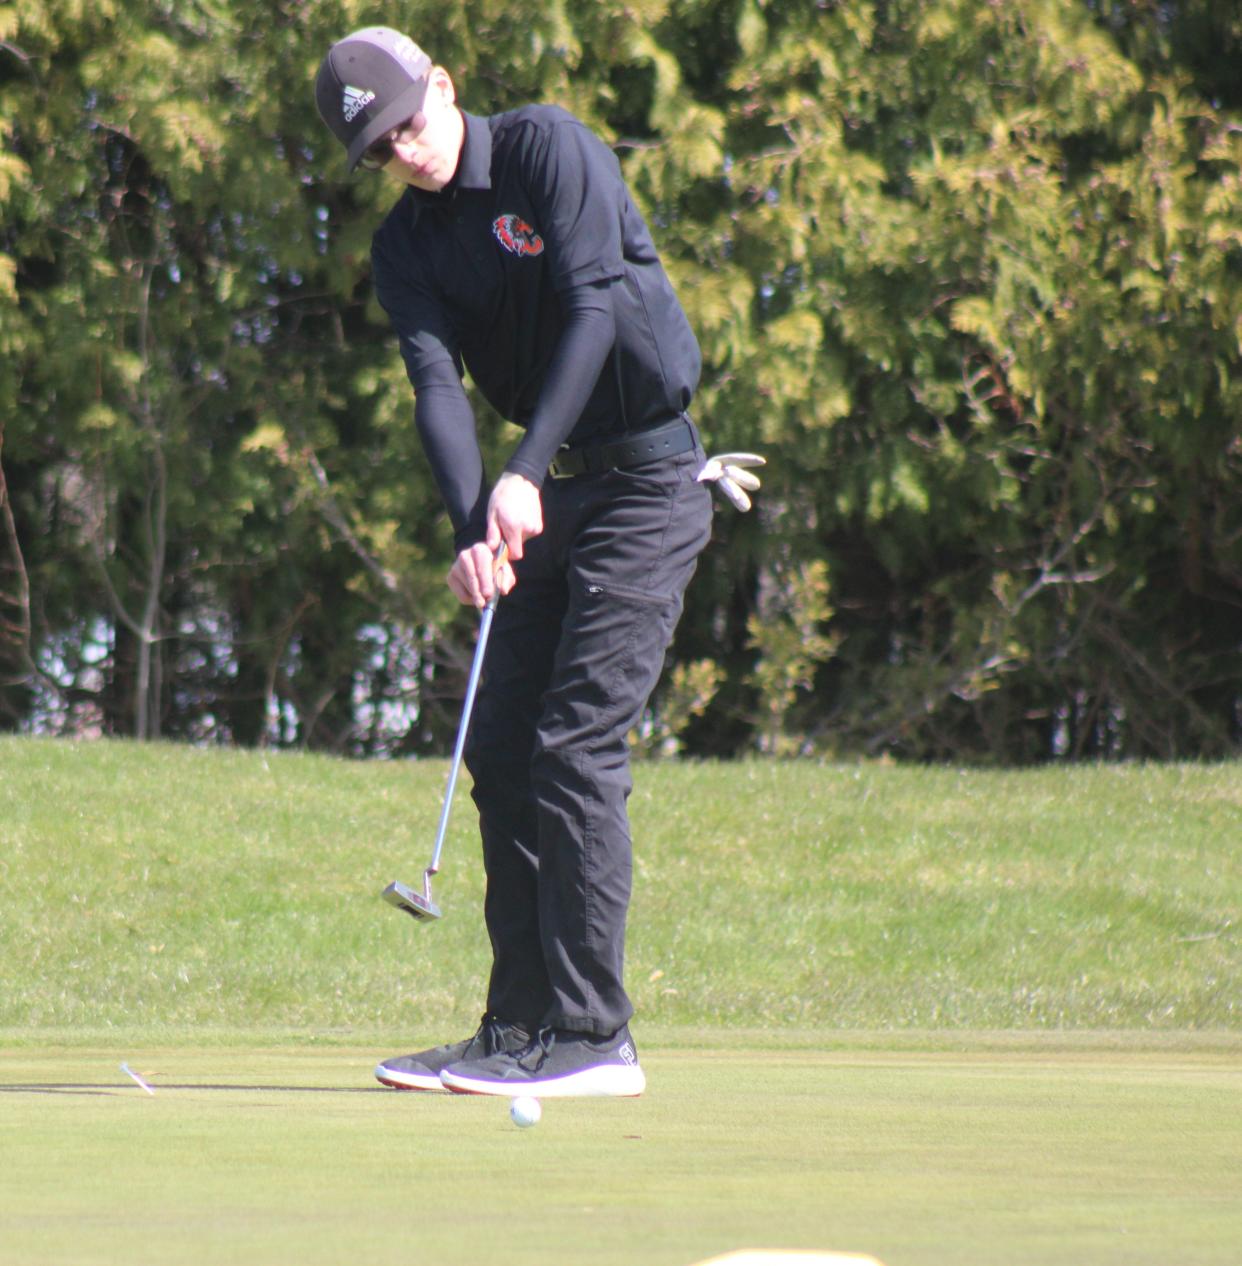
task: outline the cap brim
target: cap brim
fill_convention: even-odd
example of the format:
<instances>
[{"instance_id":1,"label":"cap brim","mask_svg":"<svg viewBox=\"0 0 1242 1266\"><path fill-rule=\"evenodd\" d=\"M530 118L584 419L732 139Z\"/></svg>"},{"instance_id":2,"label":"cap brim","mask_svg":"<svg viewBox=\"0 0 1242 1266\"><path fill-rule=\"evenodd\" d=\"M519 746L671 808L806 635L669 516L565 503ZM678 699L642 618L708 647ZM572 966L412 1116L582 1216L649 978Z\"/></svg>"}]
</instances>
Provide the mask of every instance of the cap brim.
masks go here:
<instances>
[{"instance_id":1,"label":"cap brim","mask_svg":"<svg viewBox=\"0 0 1242 1266\"><path fill-rule=\"evenodd\" d=\"M347 151L348 169L354 170L369 147L388 132L402 124L421 110L428 90L430 75L430 71L421 78L412 83L380 114L359 133Z\"/></svg>"}]
</instances>

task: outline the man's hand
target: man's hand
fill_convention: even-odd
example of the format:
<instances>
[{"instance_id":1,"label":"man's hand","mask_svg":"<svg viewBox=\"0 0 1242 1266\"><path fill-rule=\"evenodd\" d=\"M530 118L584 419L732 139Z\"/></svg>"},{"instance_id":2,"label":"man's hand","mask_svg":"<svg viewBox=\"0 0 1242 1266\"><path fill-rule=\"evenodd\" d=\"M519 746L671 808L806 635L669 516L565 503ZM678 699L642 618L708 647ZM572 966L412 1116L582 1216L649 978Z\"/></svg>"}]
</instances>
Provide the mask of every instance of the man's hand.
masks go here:
<instances>
[{"instance_id":1,"label":"man's hand","mask_svg":"<svg viewBox=\"0 0 1242 1266\"><path fill-rule=\"evenodd\" d=\"M462 602L483 608L497 590L502 594L510 593L516 579L507 559L522 559L524 551L524 542L543 531L542 509L539 489L522 475L507 473L501 476L492 491L487 512L486 540L460 552L448 575L448 586ZM500 557L501 546L507 550L507 557Z\"/></svg>"},{"instance_id":2,"label":"man's hand","mask_svg":"<svg viewBox=\"0 0 1242 1266\"><path fill-rule=\"evenodd\" d=\"M493 488L488 506L486 544L494 552L503 544L507 546L509 555L514 561L523 558L525 540L540 534L543 529L542 509L539 489L523 476L513 473L504 473Z\"/></svg>"},{"instance_id":3,"label":"man's hand","mask_svg":"<svg viewBox=\"0 0 1242 1266\"><path fill-rule=\"evenodd\" d=\"M483 609L496 593L507 594L513 588L515 578L505 553L495 554L485 543L480 542L460 553L448 573L448 585L461 602Z\"/></svg>"}]
</instances>

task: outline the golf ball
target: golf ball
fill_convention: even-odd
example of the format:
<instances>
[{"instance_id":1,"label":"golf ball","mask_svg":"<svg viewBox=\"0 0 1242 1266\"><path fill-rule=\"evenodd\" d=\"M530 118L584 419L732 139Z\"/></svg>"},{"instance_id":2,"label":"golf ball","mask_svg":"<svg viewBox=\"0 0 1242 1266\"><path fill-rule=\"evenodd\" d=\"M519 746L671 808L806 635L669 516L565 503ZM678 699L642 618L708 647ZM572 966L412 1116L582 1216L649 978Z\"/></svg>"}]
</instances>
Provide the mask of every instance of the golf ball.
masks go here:
<instances>
[{"instance_id":1,"label":"golf ball","mask_svg":"<svg viewBox=\"0 0 1242 1266\"><path fill-rule=\"evenodd\" d=\"M513 1099L510 1109L510 1117L519 1128L526 1128L534 1125L540 1120L542 1113L541 1105L538 1099L528 1096L520 1096Z\"/></svg>"}]
</instances>

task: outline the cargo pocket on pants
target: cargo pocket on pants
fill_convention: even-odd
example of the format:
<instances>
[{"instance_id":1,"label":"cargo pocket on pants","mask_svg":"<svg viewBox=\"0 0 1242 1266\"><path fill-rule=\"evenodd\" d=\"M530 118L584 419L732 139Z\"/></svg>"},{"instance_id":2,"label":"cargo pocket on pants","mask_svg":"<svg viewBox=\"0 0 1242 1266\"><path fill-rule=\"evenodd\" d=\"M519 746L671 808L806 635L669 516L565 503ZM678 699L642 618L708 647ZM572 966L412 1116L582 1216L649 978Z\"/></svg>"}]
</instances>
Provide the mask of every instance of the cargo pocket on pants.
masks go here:
<instances>
[{"instance_id":1,"label":"cargo pocket on pants","mask_svg":"<svg viewBox=\"0 0 1242 1266\"><path fill-rule=\"evenodd\" d=\"M658 680L682 605L681 597L644 591L621 585L592 583L584 586L585 608L589 608L588 623L599 635L594 657L610 716L604 728L611 732L619 725L626 731L634 724Z\"/></svg>"}]
</instances>

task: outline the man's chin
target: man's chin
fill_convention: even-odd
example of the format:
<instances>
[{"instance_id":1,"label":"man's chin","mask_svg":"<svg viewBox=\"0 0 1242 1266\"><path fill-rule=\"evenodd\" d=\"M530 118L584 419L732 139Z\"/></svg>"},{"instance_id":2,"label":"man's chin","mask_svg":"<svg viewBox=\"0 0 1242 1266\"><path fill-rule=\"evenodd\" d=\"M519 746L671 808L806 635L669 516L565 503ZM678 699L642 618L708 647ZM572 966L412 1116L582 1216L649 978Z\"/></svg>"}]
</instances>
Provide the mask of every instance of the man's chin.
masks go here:
<instances>
[{"instance_id":1,"label":"man's chin","mask_svg":"<svg viewBox=\"0 0 1242 1266\"><path fill-rule=\"evenodd\" d=\"M401 181L410 186L428 192L436 193L442 190L446 182L440 179L434 173L425 171L407 171L400 174Z\"/></svg>"}]
</instances>

